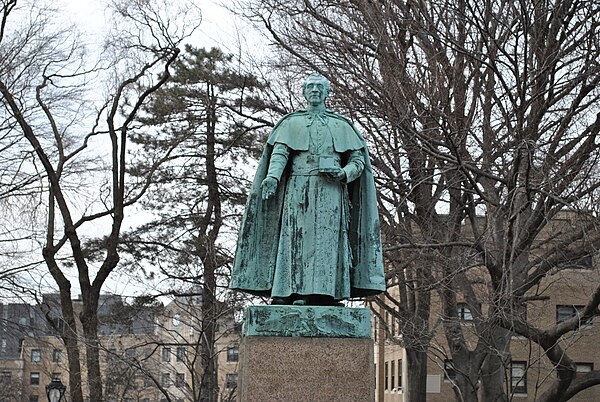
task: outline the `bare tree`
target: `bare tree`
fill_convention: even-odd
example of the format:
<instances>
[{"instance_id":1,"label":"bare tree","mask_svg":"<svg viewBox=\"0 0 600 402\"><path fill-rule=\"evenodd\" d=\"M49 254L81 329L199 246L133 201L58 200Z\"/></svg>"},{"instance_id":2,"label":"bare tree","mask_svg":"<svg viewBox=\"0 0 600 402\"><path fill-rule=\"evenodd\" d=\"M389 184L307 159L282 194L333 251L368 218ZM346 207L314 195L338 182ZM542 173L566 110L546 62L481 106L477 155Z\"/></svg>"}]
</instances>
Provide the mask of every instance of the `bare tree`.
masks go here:
<instances>
[{"instance_id":1,"label":"bare tree","mask_svg":"<svg viewBox=\"0 0 600 402\"><path fill-rule=\"evenodd\" d=\"M538 296L536 286L544 276L553 275L594 252L598 248L597 218L598 159L600 54L599 7L592 1L488 1L447 0L426 2L402 1L346 1L338 2L303 0L284 2L266 0L245 2L245 14L264 27L277 47L276 68L319 71L331 79L336 105L347 110L365 130L379 180L382 225L390 267L389 280L400 287L396 306L404 334L409 350L415 332L429 334L429 327L415 319L414 312L429 310L428 292L435 288L441 304L441 321L457 375L455 386L457 401L506 401L504 370L511 331L521 327L528 304ZM555 340L574 327L562 326L534 332L529 324L517 331L540 345L557 368L556 384L550 387L543 400L560 400L593 383L596 373L587 374L584 381L573 381L574 366L557 357L566 351ZM579 210L576 228L568 233L552 232L549 223L566 210ZM456 313L459 301L470 306L477 342L471 345ZM422 386L408 379L409 400L425 400ZM596 297L591 297L584 314L586 318L598 313Z\"/></svg>"},{"instance_id":2,"label":"bare tree","mask_svg":"<svg viewBox=\"0 0 600 402\"><path fill-rule=\"evenodd\" d=\"M144 180L129 182L126 174L128 137L134 121L146 99L168 80L170 68L179 53L178 46L193 30L199 19L194 19L193 11L189 6L175 7L169 2L113 2L115 30L98 62L91 61L73 29L56 25L53 10L32 5L29 10L19 10L16 0L2 3L2 23L0 31L0 45L3 50L0 89L6 130L18 133L30 146L30 173L36 168L41 172L37 175L45 200L38 205L47 221L42 240L44 262L59 289L64 327L62 334L69 360L69 388L73 402L82 402L80 355L71 290L73 283L64 260L75 267L77 285L83 297L83 310L80 315L84 339L88 384L91 401L103 401L98 348L98 299L103 286L119 262L118 246L125 208L140 198L151 180L154 167L149 168ZM104 256L97 267L88 261L82 243L86 225L100 221L110 227L104 243ZM103 102L95 108L88 108L100 94L100 82L108 82ZM174 17L178 12L189 19L182 25L176 24ZM31 15L21 27L18 16Z\"/></svg>"}]
</instances>

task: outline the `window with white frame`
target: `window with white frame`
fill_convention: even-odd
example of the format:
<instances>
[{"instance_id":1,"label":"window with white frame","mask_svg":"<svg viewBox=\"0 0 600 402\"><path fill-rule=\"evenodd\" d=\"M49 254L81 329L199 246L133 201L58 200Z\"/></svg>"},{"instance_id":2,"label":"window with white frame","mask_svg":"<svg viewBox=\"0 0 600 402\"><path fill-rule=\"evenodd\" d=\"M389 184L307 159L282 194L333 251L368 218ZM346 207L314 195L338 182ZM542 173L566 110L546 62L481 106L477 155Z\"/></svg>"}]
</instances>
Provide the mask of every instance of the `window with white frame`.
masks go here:
<instances>
[{"instance_id":1,"label":"window with white frame","mask_svg":"<svg viewBox=\"0 0 600 402\"><path fill-rule=\"evenodd\" d=\"M161 385L164 387L169 387L171 384L170 373L163 373L161 376Z\"/></svg>"},{"instance_id":2,"label":"window with white frame","mask_svg":"<svg viewBox=\"0 0 600 402\"><path fill-rule=\"evenodd\" d=\"M41 362L41 350L39 349L32 349L31 352L31 362L33 362L37 363Z\"/></svg>"},{"instance_id":3,"label":"window with white frame","mask_svg":"<svg viewBox=\"0 0 600 402\"><path fill-rule=\"evenodd\" d=\"M556 322L557 324L561 322L565 321L573 317L581 317L584 307L583 305L556 305ZM581 321L579 326L582 327L587 326L592 324L592 320L591 316L590 318Z\"/></svg>"},{"instance_id":4,"label":"window with white frame","mask_svg":"<svg viewBox=\"0 0 600 402\"><path fill-rule=\"evenodd\" d=\"M62 360L62 351L59 349L54 349L53 352L53 362L61 362Z\"/></svg>"},{"instance_id":5,"label":"window with white frame","mask_svg":"<svg viewBox=\"0 0 600 402\"><path fill-rule=\"evenodd\" d=\"M577 362L576 365L576 377L581 377L590 372L594 370L594 366L593 363L589 362Z\"/></svg>"},{"instance_id":6,"label":"window with white frame","mask_svg":"<svg viewBox=\"0 0 600 402\"><path fill-rule=\"evenodd\" d=\"M447 358L444 362L444 380L447 381L454 381L456 378L456 372L454 368L452 360L448 359Z\"/></svg>"},{"instance_id":7,"label":"window with white frame","mask_svg":"<svg viewBox=\"0 0 600 402\"><path fill-rule=\"evenodd\" d=\"M168 362L170 361L171 353L171 348L169 347L164 347L162 350L162 361L164 362Z\"/></svg>"},{"instance_id":8,"label":"window with white frame","mask_svg":"<svg viewBox=\"0 0 600 402\"><path fill-rule=\"evenodd\" d=\"M182 346L178 346L176 350L176 360L179 362L184 362L186 359L186 347Z\"/></svg>"},{"instance_id":9,"label":"window with white frame","mask_svg":"<svg viewBox=\"0 0 600 402\"><path fill-rule=\"evenodd\" d=\"M473 316L472 311L470 306L465 303L457 303L457 315L460 320L465 321L471 321L473 320Z\"/></svg>"},{"instance_id":10,"label":"window with white frame","mask_svg":"<svg viewBox=\"0 0 600 402\"><path fill-rule=\"evenodd\" d=\"M235 362L239 361L239 349L236 345L235 347L231 347L227 348L227 361L230 362Z\"/></svg>"},{"instance_id":11,"label":"window with white frame","mask_svg":"<svg viewBox=\"0 0 600 402\"><path fill-rule=\"evenodd\" d=\"M116 348L108 348L106 356L107 362L111 362L116 361L117 355L117 353Z\"/></svg>"},{"instance_id":12,"label":"window with white frame","mask_svg":"<svg viewBox=\"0 0 600 402\"><path fill-rule=\"evenodd\" d=\"M397 364L398 379L397 380L397 387L398 389L402 389L402 360L400 359L398 359Z\"/></svg>"},{"instance_id":13,"label":"window with white frame","mask_svg":"<svg viewBox=\"0 0 600 402\"><path fill-rule=\"evenodd\" d=\"M238 375L237 373L227 373L226 376L226 383L225 385L227 389L232 389L236 387L237 387Z\"/></svg>"},{"instance_id":14,"label":"window with white frame","mask_svg":"<svg viewBox=\"0 0 600 402\"><path fill-rule=\"evenodd\" d=\"M385 362L385 379L384 386L385 384L384 390L389 390L389 362Z\"/></svg>"},{"instance_id":15,"label":"window with white frame","mask_svg":"<svg viewBox=\"0 0 600 402\"><path fill-rule=\"evenodd\" d=\"M515 394L527 394L527 363L524 361L511 361L511 392Z\"/></svg>"},{"instance_id":16,"label":"window with white frame","mask_svg":"<svg viewBox=\"0 0 600 402\"><path fill-rule=\"evenodd\" d=\"M30 375L30 385L39 385L40 381L40 373L38 372L31 372Z\"/></svg>"},{"instance_id":17,"label":"window with white frame","mask_svg":"<svg viewBox=\"0 0 600 402\"><path fill-rule=\"evenodd\" d=\"M184 387L185 385L185 374L183 373L177 373L176 376L175 386L179 388Z\"/></svg>"},{"instance_id":18,"label":"window with white frame","mask_svg":"<svg viewBox=\"0 0 600 402\"><path fill-rule=\"evenodd\" d=\"M12 373L9 371L2 371L4 372L0 373L0 383L4 384L5 386L9 384L11 384L12 377Z\"/></svg>"}]
</instances>

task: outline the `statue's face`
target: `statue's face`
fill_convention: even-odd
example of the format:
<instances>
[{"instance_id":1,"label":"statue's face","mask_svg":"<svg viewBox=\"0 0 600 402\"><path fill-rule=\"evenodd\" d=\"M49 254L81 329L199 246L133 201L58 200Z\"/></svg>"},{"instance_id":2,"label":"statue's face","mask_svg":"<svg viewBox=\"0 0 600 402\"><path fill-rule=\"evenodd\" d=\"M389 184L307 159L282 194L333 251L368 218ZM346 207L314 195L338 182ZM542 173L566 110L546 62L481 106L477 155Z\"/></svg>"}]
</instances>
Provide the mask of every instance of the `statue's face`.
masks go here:
<instances>
[{"instance_id":1,"label":"statue's face","mask_svg":"<svg viewBox=\"0 0 600 402\"><path fill-rule=\"evenodd\" d=\"M323 80L310 78L304 83L304 90L303 94L310 106L318 106L324 104L327 94Z\"/></svg>"}]
</instances>

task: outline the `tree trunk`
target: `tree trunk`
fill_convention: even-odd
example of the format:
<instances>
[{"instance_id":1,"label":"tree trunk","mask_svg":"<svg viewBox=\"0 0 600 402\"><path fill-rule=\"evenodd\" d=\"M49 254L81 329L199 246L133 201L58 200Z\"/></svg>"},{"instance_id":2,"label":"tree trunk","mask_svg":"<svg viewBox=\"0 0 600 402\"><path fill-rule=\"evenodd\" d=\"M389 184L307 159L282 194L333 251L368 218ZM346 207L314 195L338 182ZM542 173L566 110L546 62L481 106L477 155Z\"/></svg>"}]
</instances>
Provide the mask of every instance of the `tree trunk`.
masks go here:
<instances>
[{"instance_id":1,"label":"tree trunk","mask_svg":"<svg viewBox=\"0 0 600 402\"><path fill-rule=\"evenodd\" d=\"M75 316L72 303L70 289L64 289L63 286L60 286L60 297L61 309L64 322L64 327L61 331L61 337L65 346L67 355L69 372L68 381L68 387L67 391L70 397L70 402L84 402L82 387L82 383L80 357L80 352L78 342L78 338ZM70 284L67 283L70 288Z\"/></svg>"},{"instance_id":2,"label":"tree trunk","mask_svg":"<svg viewBox=\"0 0 600 402\"><path fill-rule=\"evenodd\" d=\"M478 402L477 389L471 385L467 379L468 378L457 376L456 381L456 386L453 387L455 394L457 402Z\"/></svg>"},{"instance_id":3,"label":"tree trunk","mask_svg":"<svg viewBox=\"0 0 600 402\"><path fill-rule=\"evenodd\" d=\"M217 371L216 362L216 354L214 349L215 341L215 325L216 317L215 310L216 306L214 292L216 284L215 281L214 268L209 268L204 264L204 277L202 311L202 335L203 339L201 343L201 362L203 371L200 402L217 402L218 396L218 387L216 375Z\"/></svg>"},{"instance_id":4,"label":"tree trunk","mask_svg":"<svg viewBox=\"0 0 600 402\"><path fill-rule=\"evenodd\" d=\"M90 295L91 291L83 292L83 310L81 315L81 319L84 335L86 351L86 357L88 380L88 384L91 401L103 401L102 378L100 367L98 331L98 295Z\"/></svg>"},{"instance_id":5,"label":"tree trunk","mask_svg":"<svg viewBox=\"0 0 600 402\"><path fill-rule=\"evenodd\" d=\"M67 391L69 392L71 402L84 402L82 386L80 355L78 340L79 338L71 294L71 284L61 272L55 260L55 252L51 247L45 246L41 252L51 274L55 280L59 288L60 302L63 324L53 322L55 329L59 332L65 346L67 354L69 372L68 387ZM49 226L53 231L53 220L51 215ZM46 316L48 320L53 320L57 317L53 317L47 313ZM50 197L51 206L54 198Z\"/></svg>"},{"instance_id":6,"label":"tree trunk","mask_svg":"<svg viewBox=\"0 0 600 402\"><path fill-rule=\"evenodd\" d=\"M482 366L481 375L481 402L507 402L505 390L505 364L506 354L509 349L511 333L503 328L495 327L492 331L492 350L487 356Z\"/></svg>"},{"instance_id":7,"label":"tree trunk","mask_svg":"<svg viewBox=\"0 0 600 402\"><path fill-rule=\"evenodd\" d=\"M219 190L218 176L215 163L216 155L215 147L216 143L216 126L218 119L216 115L216 102L217 98L212 84L207 83L207 98L206 145L206 175L208 190L208 201L202 224L199 228L200 237L198 246L203 264L203 279L204 277L202 313L203 340L201 347L203 374L203 386L201 390L201 402L218 402L217 355L215 349L216 323L218 316L217 311L216 288L217 290L215 270L217 266L216 243L222 222L221 209L221 196Z\"/></svg>"},{"instance_id":8,"label":"tree trunk","mask_svg":"<svg viewBox=\"0 0 600 402\"><path fill-rule=\"evenodd\" d=\"M405 348L407 365L407 374L406 386L404 389L404 400L412 402L426 402L427 366L427 349L421 348L417 349Z\"/></svg>"}]
</instances>

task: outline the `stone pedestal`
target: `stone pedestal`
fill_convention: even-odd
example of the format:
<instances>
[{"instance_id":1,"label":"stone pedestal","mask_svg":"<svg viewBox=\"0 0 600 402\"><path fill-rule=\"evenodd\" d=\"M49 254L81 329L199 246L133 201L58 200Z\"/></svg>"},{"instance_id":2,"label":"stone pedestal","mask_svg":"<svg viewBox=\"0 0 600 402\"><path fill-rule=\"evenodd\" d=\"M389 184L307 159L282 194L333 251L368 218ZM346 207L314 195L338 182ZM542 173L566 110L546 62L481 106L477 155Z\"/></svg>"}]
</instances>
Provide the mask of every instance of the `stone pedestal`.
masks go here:
<instances>
[{"instance_id":1,"label":"stone pedestal","mask_svg":"<svg viewBox=\"0 0 600 402\"><path fill-rule=\"evenodd\" d=\"M373 342L370 338L370 314L368 309L355 309L338 307L252 306L246 313L240 352L240 366L238 392L239 402L360 402L374 401L375 379L373 359ZM289 324L277 327L276 322Z\"/></svg>"}]
</instances>

